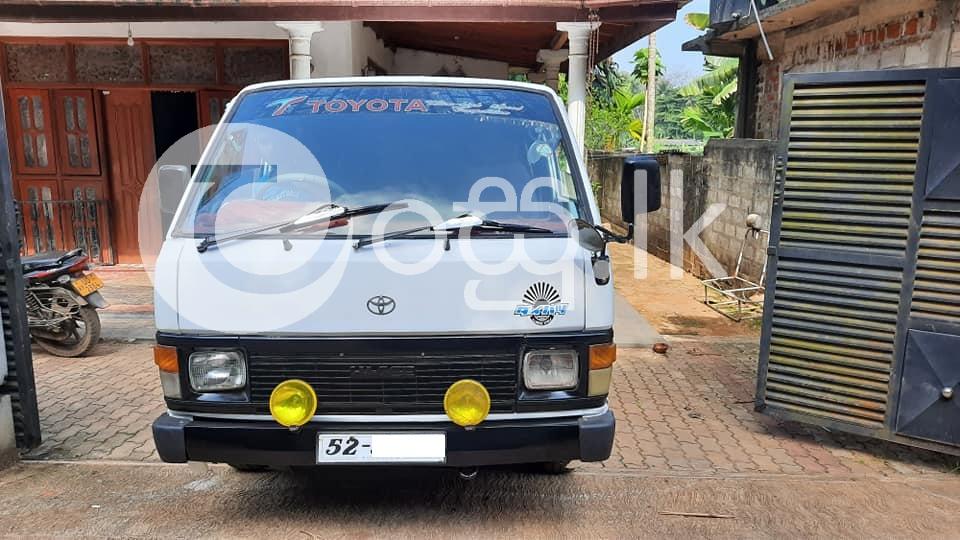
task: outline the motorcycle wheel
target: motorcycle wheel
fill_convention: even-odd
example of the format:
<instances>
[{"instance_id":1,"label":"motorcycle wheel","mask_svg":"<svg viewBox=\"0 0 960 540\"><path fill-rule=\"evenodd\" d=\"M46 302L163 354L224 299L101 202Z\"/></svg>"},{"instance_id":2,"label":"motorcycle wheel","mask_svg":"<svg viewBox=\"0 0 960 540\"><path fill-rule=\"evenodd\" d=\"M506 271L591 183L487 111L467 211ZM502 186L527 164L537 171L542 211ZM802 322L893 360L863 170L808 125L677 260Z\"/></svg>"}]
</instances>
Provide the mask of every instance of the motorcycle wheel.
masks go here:
<instances>
[{"instance_id":1,"label":"motorcycle wheel","mask_svg":"<svg viewBox=\"0 0 960 540\"><path fill-rule=\"evenodd\" d=\"M64 357L77 357L86 355L100 340L101 324L97 310L91 306L81 306L73 321L76 331L66 335L62 339L46 338L36 338L37 344L43 349L53 355Z\"/></svg>"}]
</instances>

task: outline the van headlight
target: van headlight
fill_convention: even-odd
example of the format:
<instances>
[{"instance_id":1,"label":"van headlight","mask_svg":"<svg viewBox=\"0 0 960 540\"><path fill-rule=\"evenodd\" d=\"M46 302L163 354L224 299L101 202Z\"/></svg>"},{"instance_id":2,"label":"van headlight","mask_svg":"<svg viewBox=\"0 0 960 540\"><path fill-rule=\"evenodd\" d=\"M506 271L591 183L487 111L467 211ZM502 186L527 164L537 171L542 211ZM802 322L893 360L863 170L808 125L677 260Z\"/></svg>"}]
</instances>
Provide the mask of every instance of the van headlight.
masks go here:
<instances>
[{"instance_id":1,"label":"van headlight","mask_svg":"<svg viewBox=\"0 0 960 540\"><path fill-rule=\"evenodd\" d=\"M575 388L578 384L578 353L573 350L534 350L526 353L523 359L523 374L525 387L532 390L558 390Z\"/></svg>"},{"instance_id":2,"label":"van headlight","mask_svg":"<svg viewBox=\"0 0 960 540\"><path fill-rule=\"evenodd\" d=\"M191 354L188 361L189 378L192 389L197 392L214 392L240 389L246 385L246 364L244 354L240 351L199 351Z\"/></svg>"}]
</instances>

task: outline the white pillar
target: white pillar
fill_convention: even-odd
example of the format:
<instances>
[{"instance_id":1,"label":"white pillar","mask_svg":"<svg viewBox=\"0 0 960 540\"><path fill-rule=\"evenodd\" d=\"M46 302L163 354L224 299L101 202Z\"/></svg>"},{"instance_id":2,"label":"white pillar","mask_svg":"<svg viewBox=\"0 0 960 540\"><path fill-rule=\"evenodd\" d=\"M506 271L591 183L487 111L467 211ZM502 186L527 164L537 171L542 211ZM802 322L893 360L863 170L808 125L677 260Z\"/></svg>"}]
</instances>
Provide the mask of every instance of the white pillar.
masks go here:
<instances>
[{"instance_id":1,"label":"white pillar","mask_svg":"<svg viewBox=\"0 0 960 540\"><path fill-rule=\"evenodd\" d=\"M289 39L290 79L307 79L311 77L311 40L314 33L324 30L321 22L276 22L275 25L288 32Z\"/></svg>"},{"instance_id":2,"label":"white pillar","mask_svg":"<svg viewBox=\"0 0 960 540\"><path fill-rule=\"evenodd\" d=\"M589 37L591 32L599 27L600 22L559 22L556 30L568 33L569 52L568 89L568 114L574 135L581 151L581 155L585 156L584 147L587 67Z\"/></svg>"},{"instance_id":3,"label":"white pillar","mask_svg":"<svg viewBox=\"0 0 960 540\"><path fill-rule=\"evenodd\" d=\"M558 86L560 66L568 58L568 54L567 50L540 49L537 55L537 61L544 64L545 76L546 85L555 91L557 90Z\"/></svg>"}]
</instances>

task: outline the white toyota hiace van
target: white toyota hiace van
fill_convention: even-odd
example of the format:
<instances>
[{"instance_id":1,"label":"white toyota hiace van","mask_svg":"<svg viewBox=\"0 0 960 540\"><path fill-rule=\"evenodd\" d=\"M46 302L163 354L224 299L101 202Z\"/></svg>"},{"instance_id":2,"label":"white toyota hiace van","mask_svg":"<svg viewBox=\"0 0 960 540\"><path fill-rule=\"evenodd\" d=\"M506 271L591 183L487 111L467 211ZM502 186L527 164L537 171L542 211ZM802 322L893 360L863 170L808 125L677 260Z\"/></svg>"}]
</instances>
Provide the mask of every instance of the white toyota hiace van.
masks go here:
<instances>
[{"instance_id":1,"label":"white toyota hiace van","mask_svg":"<svg viewBox=\"0 0 960 540\"><path fill-rule=\"evenodd\" d=\"M189 180L156 263L156 361L168 410L152 425L156 447L164 462L224 462L239 468L341 464L431 464L469 469L491 464L542 463L547 470L562 470L570 460L601 461L610 456L616 422L606 400L617 350L613 342L613 289L605 243L629 240L603 228L581 155L570 134L561 99L545 86L505 81L411 77L385 77L275 82L247 87L233 100ZM621 191L624 221L659 207L659 170L654 159L627 159ZM160 185L187 184L186 167L162 167Z\"/></svg>"}]
</instances>

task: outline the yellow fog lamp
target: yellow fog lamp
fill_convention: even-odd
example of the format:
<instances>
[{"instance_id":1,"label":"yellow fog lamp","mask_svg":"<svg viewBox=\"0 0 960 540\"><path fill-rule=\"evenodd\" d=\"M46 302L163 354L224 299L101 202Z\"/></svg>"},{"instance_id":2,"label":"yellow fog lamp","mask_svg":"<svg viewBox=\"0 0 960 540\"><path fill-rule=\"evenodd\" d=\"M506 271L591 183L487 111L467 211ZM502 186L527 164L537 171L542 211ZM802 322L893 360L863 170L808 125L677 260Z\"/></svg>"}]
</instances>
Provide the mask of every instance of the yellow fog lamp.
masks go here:
<instances>
[{"instance_id":1,"label":"yellow fog lamp","mask_svg":"<svg viewBox=\"0 0 960 540\"><path fill-rule=\"evenodd\" d=\"M273 418L280 424L287 427L298 427L308 422L315 414L317 407L317 397L311 386L303 380L291 379L282 382L275 387L270 396L269 403L270 412Z\"/></svg>"},{"instance_id":2,"label":"yellow fog lamp","mask_svg":"<svg viewBox=\"0 0 960 540\"><path fill-rule=\"evenodd\" d=\"M454 423L463 427L468 427L480 424L488 416L491 405L491 400L487 389L479 382L469 379L462 379L451 385L447 390L444 397L444 409L447 415Z\"/></svg>"}]
</instances>

